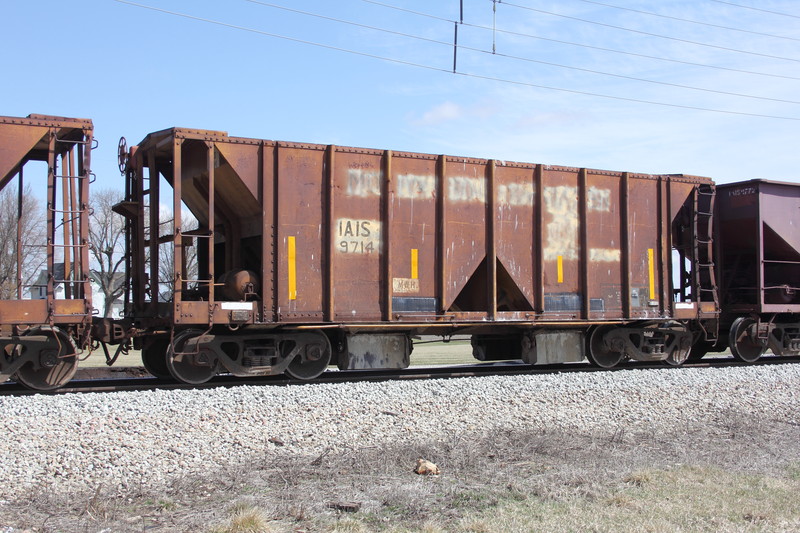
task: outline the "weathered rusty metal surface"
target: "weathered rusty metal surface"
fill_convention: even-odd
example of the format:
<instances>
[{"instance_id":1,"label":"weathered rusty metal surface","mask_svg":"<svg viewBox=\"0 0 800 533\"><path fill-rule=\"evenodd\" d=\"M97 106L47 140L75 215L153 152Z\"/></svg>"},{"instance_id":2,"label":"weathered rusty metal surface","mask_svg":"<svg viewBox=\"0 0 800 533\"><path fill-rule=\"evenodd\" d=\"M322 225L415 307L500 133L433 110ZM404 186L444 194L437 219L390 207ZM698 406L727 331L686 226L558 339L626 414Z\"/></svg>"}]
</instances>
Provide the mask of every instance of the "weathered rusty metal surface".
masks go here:
<instances>
[{"instance_id":1,"label":"weathered rusty metal surface","mask_svg":"<svg viewBox=\"0 0 800 533\"><path fill-rule=\"evenodd\" d=\"M800 313L800 185L762 180L751 180L743 182L719 185L716 210L720 256L720 290L723 308L728 312L749 313Z\"/></svg>"},{"instance_id":2,"label":"weathered rusty metal surface","mask_svg":"<svg viewBox=\"0 0 800 533\"><path fill-rule=\"evenodd\" d=\"M537 332L534 336L533 346L534 345L533 357L529 356L523 360L530 364L556 364L570 362L578 362L584 359L585 345L584 335L580 331L574 330L555 330Z\"/></svg>"},{"instance_id":3,"label":"weathered rusty metal surface","mask_svg":"<svg viewBox=\"0 0 800 533\"><path fill-rule=\"evenodd\" d=\"M661 293L657 284L661 256L658 252L661 245L659 231L663 215L659 198L659 182L655 180L641 179L630 179L628 196L629 200L628 222L629 240L628 248L630 259L628 276L630 283L631 316L639 318L658 317L661 303Z\"/></svg>"},{"instance_id":4,"label":"weathered rusty metal surface","mask_svg":"<svg viewBox=\"0 0 800 533\"><path fill-rule=\"evenodd\" d=\"M368 369L385 369L394 368L399 369L408 367L410 362L410 342L405 334L356 334L348 337L346 351L338 355L338 367L343 370Z\"/></svg>"},{"instance_id":5,"label":"weathered rusty metal surface","mask_svg":"<svg viewBox=\"0 0 800 533\"><path fill-rule=\"evenodd\" d=\"M49 143L48 134L53 134L60 140L66 142L80 142L85 140L86 132L91 139L92 125L91 120L60 117L33 114L26 117L14 117L0 116L0 189L4 188L8 182L18 170L19 166L27 160L48 161Z\"/></svg>"},{"instance_id":6,"label":"weathered rusty metal surface","mask_svg":"<svg viewBox=\"0 0 800 533\"><path fill-rule=\"evenodd\" d=\"M42 242L27 244L41 247L46 253L45 276L46 280L45 295L42 300L32 300L23 288L21 252L17 249L17 298L0 302L0 324L32 326L39 325L68 324L88 326L91 320L91 292L89 284L88 221L89 183L91 177L91 153L93 141L93 126L90 120L31 114L27 117L0 117L0 190L10 186L14 187L21 202L24 185L30 182L31 172L25 173L26 164L30 161L46 162L45 175L37 177L46 186L46 229ZM63 296L56 298L58 286L63 287ZM17 235L21 243L22 235Z\"/></svg>"},{"instance_id":7,"label":"weathered rusty metal surface","mask_svg":"<svg viewBox=\"0 0 800 533\"><path fill-rule=\"evenodd\" d=\"M340 322L379 321L382 317L382 308L385 303L381 290L383 245L382 238L385 231L382 201L386 196L383 168L384 154L380 151L345 148L328 148L330 174L327 180L329 204L325 210L329 217L326 224L330 231L330 247L328 251L331 290L328 295L328 305L333 311L333 321Z\"/></svg>"},{"instance_id":8,"label":"weathered rusty metal surface","mask_svg":"<svg viewBox=\"0 0 800 533\"><path fill-rule=\"evenodd\" d=\"M536 201L535 166L526 164L503 164L495 163L493 195L494 201L494 235L497 288L497 309L496 318L501 319L513 319L515 313L521 313L520 319L534 316L534 311L541 308L541 302L537 302L536 282L539 278L539 249L534 243L540 230L535 210Z\"/></svg>"},{"instance_id":9,"label":"weathered rusty metal surface","mask_svg":"<svg viewBox=\"0 0 800 533\"><path fill-rule=\"evenodd\" d=\"M711 180L690 176L657 176L423 154L227 137L224 132L174 129L151 134L133 151L129 170L130 210L137 233L133 241L150 246L151 266L138 254L136 279L158 280L151 255L160 247L147 237L154 222L145 220L142 201L187 206L199 221L200 229L187 233L177 226L159 237L161 242L171 242L179 252L193 238L199 257L198 290L191 292L186 271L177 260L173 277L179 280L172 304L175 323L212 325L231 323L233 315L222 311L223 293L213 287L226 272L248 270L260 276L260 292L248 323L277 324L404 324L582 322L674 318L672 247L687 239L676 219L693 215L693 196L699 186L713 187ZM134 297L139 314L153 316L155 308L142 281ZM140 176L162 174L173 191L146 189ZM679 306L688 319L698 314L700 297Z\"/></svg>"},{"instance_id":10,"label":"weathered rusty metal surface","mask_svg":"<svg viewBox=\"0 0 800 533\"><path fill-rule=\"evenodd\" d=\"M327 204L326 169L328 155L324 146L282 145L277 146L276 174L270 174L277 184L277 196L275 208L277 215L277 233L275 261L277 268L277 282L273 287L277 304L276 315L279 321L320 322L325 316L325 300L330 302L336 288L328 286L329 279L324 269L330 264L323 262L330 257L329 209Z\"/></svg>"},{"instance_id":11,"label":"weathered rusty metal surface","mask_svg":"<svg viewBox=\"0 0 800 533\"><path fill-rule=\"evenodd\" d=\"M4 300L0 301L0 324L43 324L47 323L49 314L46 300L30 300L26 301L16 300Z\"/></svg>"},{"instance_id":12,"label":"weathered rusty metal surface","mask_svg":"<svg viewBox=\"0 0 800 533\"><path fill-rule=\"evenodd\" d=\"M482 160L445 157L443 161L444 169L441 173L442 205L439 223L442 227L442 237L438 245L442 261L441 268L444 287L441 303L443 310L459 313L462 319L485 320L490 310L488 280L490 274L487 262L488 227L487 214L487 162Z\"/></svg>"},{"instance_id":13,"label":"weathered rusty metal surface","mask_svg":"<svg viewBox=\"0 0 800 533\"><path fill-rule=\"evenodd\" d=\"M405 317L410 320L427 317L438 311L440 298L439 278L435 274L440 263L437 245L440 233L437 215L439 200L436 176L439 163L437 156L395 152L391 158L390 179L388 189L389 233L388 246L384 247L388 251L386 284L387 318Z\"/></svg>"}]
</instances>

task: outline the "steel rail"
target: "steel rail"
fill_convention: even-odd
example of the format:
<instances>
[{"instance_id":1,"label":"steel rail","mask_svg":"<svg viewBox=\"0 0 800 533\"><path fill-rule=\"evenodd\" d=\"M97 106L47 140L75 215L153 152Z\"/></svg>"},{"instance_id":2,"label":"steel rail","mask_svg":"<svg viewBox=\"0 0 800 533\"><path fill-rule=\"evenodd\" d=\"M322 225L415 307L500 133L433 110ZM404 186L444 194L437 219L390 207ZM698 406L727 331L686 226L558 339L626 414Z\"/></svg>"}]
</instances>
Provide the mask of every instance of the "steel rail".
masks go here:
<instances>
[{"instance_id":1,"label":"steel rail","mask_svg":"<svg viewBox=\"0 0 800 533\"><path fill-rule=\"evenodd\" d=\"M84 380L73 380L66 386L53 391L30 390L14 382L0 384L0 396L59 395L74 393L102 393L128 391L203 389L244 386L281 386L329 383L376 382L403 380L447 379L497 376L512 376L585 372L617 372L629 370L639 370L693 368L715 368L776 365L800 362L800 356L784 357L766 356L753 363L745 363L732 358L710 358L677 366L673 366L660 362L647 363L635 362L626 362L609 369L594 366L586 362L548 365L530 365L513 362L509 363L479 363L472 365L411 367L400 370L381 370L327 371L316 379L305 381L294 379L284 375L242 378L224 374L215 377L203 384L191 385L150 377L115 378Z\"/></svg>"}]
</instances>

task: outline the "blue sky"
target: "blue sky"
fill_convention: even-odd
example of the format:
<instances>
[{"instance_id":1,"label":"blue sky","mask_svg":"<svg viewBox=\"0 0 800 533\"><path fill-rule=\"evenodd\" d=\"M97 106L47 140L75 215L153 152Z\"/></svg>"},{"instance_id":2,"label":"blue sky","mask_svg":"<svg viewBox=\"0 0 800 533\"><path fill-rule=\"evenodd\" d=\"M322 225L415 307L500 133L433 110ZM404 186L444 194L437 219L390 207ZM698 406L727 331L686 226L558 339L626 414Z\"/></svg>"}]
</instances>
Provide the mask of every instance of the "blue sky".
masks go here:
<instances>
[{"instance_id":1,"label":"blue sky","mask_svg":"<svg viewBox=\"0 0 800 533\"><path fill-rule=\"evenodd\" d=\"M140 6L109 0L3 2L0 11L0 61L4 79L0 89L0 114L18 116L36 113L92 118L100 145L92 157L100 187L124 187L116 166L116 146L121 135L134 145L148 133L173 126L221 130L237 136L413 151L649 173L683 173L709 176L721 183L756 178L800 182L800 4L790 0L660 0L559 0L463 0L463 23L458 28L457 74L452 74L454 22L460 19L460 0L429 2L418 0L263 1L135 0ZM319 16L288 11L273 6L288 7ZM184 16L139 7L150 6Z\"/></svg>"}]
</instances>

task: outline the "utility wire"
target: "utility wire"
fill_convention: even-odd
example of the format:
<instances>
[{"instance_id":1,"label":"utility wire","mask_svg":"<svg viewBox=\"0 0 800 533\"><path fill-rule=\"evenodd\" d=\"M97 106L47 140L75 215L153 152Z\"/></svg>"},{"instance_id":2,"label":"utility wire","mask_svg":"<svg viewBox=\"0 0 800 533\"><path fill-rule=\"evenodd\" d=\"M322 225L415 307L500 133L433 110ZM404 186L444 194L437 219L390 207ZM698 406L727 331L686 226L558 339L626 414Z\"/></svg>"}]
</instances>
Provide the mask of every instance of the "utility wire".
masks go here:
<instances>
[{"instance_id":1,"label":"utility wire","mask_svg":"<svg viewBox=\"0 0 800 533\"><path fill-rule=\"evenodd\" d=\"M580 18L534 8L503 1L501 5L507 6L568 19L605 27L611 28L653 37L661 38L678 42L738 53L800 63L800 59L791 58L732 48L695 41L633 29Z\"/></svg>"},{"instance_id":2,"label":"utility wire","mask_svg":"<svg viewBox=\"0 0 800 533\"><path fill-rule=\"evenodd\" d=\"M713 69L752 75L800 81L800 77L760 72L706 64L655 56L621 50L550 38L524 33L467 23L463 23L464 26L510 35L523 37L590 49L642 58L674 63L697 67ZM361 1L395 10L450 23L455 21L427 13L420 12L373 0L361 0Z\"/></svg>"},{"instance_id":3,"label":"utility wire","mask_svg":"<svg viewBox=\"0 0 800 533\"><path fill-rule=\"evenodd\" d=\"M739 28L720 25L678 17L647 11L624 7L597 1L593 0L576 0L578 1L590 4L598 5L615 9L642 14L650 16L657 17L704 26L727 30L780 39L796 41L800 41L800 38L796 38L792 37L760 32Z\"/></svg>"},{"instance_id":4,"label":"utility wire","mask_svg":"<svg viewBox=\"0 0 800 533\"><path fill-rule=\"evenodd\" d=\"M233 29L270 37L276 38L323 48L386 61L411 66L423 68L436 71L447 72L451 72L450 70L411 62L394 58L390 58L377 55L334 46L277 34L211 19L196 16L188 14L164 9L153 6L138 3L127 0L112 0L115 2L175 16L216 25ZM795 119L791 119L800 121L800 118Z\"/></svg>"},{"instance_id":5,"label":"utility wire","mask_svg":"<svg viewBox=\"0 0 800 533\"><path fill-rule=\"evenodd\" d=\"M286 11L331 21L386 33L409 38L432 43L445 45L449 47L453 46L453 42L447 42L383 28L345 20L310 12L300 10L288 7L270 3L257 0L244 0L247 2ZM451 24L457 21L449 21Z\"/></svg>"},{"instance_id":6,"label":"utility wire","mask_svg":"<svg viewBox=\"0 0 800 533\"><path fill-rule=\"evenodd\" d=\"M421 68L432 71L458 75L466 77L521 86L557 91L594 97L666 107L751 117L796 121L800 122L800 117L790 117L716 109L623 97L536 84L515 80L511 80L464 72L453 72L449 69L416 63L402 60L300 39L219 21L155 7L126 0L112 0L118 3L197 21L203 22L237 30L290 41L326 49L380 60L392 63Z\"/></svg>"},{"instance_id":7,"label":"utility wire","mask_svg":"<svg viewBox=\"0 0 800 533\"><path fill-rule=\"evenodd\" d=\"M800 16L786 13L768 10L739 4L727 1L719 0L710 0L718 3L725 4L746 9L748 9L768 13L783 16L795 18L800 18Z\"/></svg>"},{"instance_id":8,"label":"utility wire","mask_svg":"<svg viewBox=\"0 0 800 533\"><path fill-rule=\"evenodd\" d=\"M287 7L258 0L245 0L248 2L268 7L344 24L400 36L459 49L491 55L504 58L577 71L635 81L691 90L700 91L730 96L763 100L800 105L800 101L789 100L739 93L698 87L669 82L648 79L573 66L547 61L523 57L457 44L457 40L453 42L447 42L359 23Z\"/></svg>"}]
</instances>

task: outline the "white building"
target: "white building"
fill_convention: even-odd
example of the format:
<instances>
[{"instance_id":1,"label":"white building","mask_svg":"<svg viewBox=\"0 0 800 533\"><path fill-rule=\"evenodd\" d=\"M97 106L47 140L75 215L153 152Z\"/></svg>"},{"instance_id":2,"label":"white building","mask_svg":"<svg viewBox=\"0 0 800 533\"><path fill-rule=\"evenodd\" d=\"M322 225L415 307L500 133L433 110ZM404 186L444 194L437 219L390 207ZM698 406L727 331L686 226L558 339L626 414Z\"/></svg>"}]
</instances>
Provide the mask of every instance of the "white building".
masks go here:
<instances>
[{"instance_id":1,"label":"white building","mask_svg":"<svg viewBox=\"0 0 800 533\"><path fill-rule=\"evenodd\" d=\"M99 278L99 273L95 271L90 271L89 275L92 298L92 306L94 310L93 314L96 316L101 316L105 307L105 297L100 287ZM41 270L37 278L29 288L30 299L45 299L47 295L47 274L46 270ZM110 309L108 318L118 318L122 316L124 301L121 295L113 303ZM63 283L55 283L54 287L55 299L63 299L65 294L65 288ZM54 277L59 280L64 279L64 263L56 263L54 266ZM124 273L116 273L114 276L114 284L118 287L124 284L125 278Z\"/></svg>"}]
</instances>

